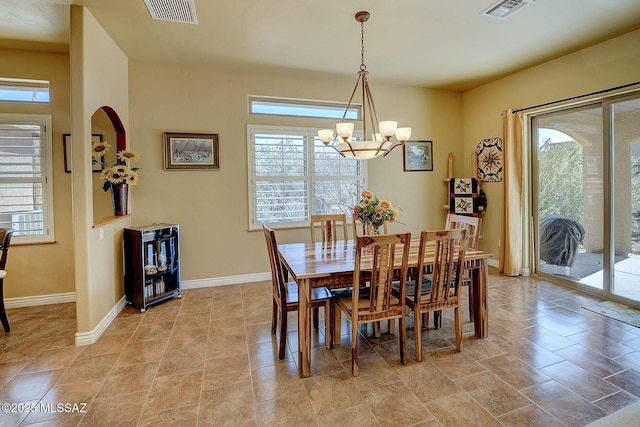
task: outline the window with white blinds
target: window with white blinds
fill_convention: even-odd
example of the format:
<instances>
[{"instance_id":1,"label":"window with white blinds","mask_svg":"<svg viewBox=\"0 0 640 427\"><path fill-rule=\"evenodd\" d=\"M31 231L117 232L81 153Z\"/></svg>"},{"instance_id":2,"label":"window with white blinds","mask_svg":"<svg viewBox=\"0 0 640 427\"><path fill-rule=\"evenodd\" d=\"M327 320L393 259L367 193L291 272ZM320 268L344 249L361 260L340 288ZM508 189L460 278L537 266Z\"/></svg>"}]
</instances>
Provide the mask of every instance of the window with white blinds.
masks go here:
<instances>
[{"instance_id":1,"label":"window with white blinds","mask_svg":"<svg viewBox=\"0 0 640 427\"><path fill-rule=\"evenodd\" d=\"M354 159L341 157L335 150L324 145L317 137L317 129L283 127L257 126L249 125L248 130L250 224L250 229L257 229L264 223L279 223L283 226L308 226L311 214L347 213L349 218L353 206L357 203L361 189L366 187L366 163Z\"/></svg>"},{"instance_id":2,"label":"window with white blinds","mask_svg":"<svg viewBox=\"0 0 640 427\"><path fill-rule=\"evenodd\" d=\"M0 228L14 228L13 242L41 242L53 240L53 210L51 168L51 138L47 131L51 128L51 116L0 114Z\"/></svg>"}]
</instances>

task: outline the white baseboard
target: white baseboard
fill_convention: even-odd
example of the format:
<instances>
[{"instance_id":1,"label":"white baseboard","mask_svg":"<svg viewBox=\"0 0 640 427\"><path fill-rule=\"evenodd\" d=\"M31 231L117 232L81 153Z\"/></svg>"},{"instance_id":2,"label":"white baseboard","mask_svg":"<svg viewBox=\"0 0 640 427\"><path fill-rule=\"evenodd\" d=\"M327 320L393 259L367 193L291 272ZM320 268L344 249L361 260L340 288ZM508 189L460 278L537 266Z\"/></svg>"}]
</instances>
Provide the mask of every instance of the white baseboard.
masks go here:
<instances>
[{"instance_id":1,"label":"white baseboard","mask_svg":"<svg viewBox=\"0 0 640 427\"><path fill-rule=\"evenodd\" d=\"M260 273L204 279L190 280L181 282L181 288L186 289L193 289L214 286L221 286L233 284L254 282L259 281L271 280L271 273L267 272L265 273ZM24 297L6 298L4 301L6 308L15 308L36 306L52 304L67 303L76 301L76 292L62 293ZM124 306L124 300L123 298L122 307L117 312L121 311Z\"/></svg>"},{"instance_id":2,"label":"white baseboard","mask_svg":"<svg viewBox=\"0 0 640 427\"><path fill-rule=\"evenodd\" d=\"M118 302L105 316L93 330L81 333L76 332L75 337L75 342L76 346L83 346L95 343L111 323L117 316L120 311L125 307L126 303L124 295Z\"/></svg>"},{"instance_id":3,"label":"white baseboard","mask_svg":"<svg viewBox=\"0 0 640 427\"><path fill-rule=\"evenodd\" d=\"M6 308L14 308L35 306L53 304L76 302L76 292L70 292L66 293L44 295L25 297L7 298L4 302Z\"/></svg>"},{"instance_id":4,"label":"white baseboard","mask_svg":"<svg viewBox=\"0 0 640 427\"><path fill-rule=\"evenodd\" d=\"M489 258L488 261L488 265L492 267L499 268L499 260L491 258Z\"/></svg>"},{"instance_id":5,"label":"white baseboard","mask_svg":"<svg viewBox=\"0 0 640 427\"><path fill-rule=\"evenodd\" d=\"M181 281L180 285L181 289L194 289L206 287L224 286L233 284L246 283L261 281L271 280L271 275L270 271L265 273L259 273L243 275L231 276L217 278L203 279L189 280Z\"/></svg>"}]
</instances>

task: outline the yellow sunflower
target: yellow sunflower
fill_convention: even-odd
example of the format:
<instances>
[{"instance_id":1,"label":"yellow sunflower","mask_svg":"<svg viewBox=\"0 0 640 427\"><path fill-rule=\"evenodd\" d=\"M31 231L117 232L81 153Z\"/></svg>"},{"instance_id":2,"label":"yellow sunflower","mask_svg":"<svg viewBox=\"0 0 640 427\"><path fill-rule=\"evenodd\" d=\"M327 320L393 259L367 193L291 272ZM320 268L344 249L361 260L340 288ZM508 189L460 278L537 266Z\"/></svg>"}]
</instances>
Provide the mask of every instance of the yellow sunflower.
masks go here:
<instances>
[{"instance_id":1,"label":"yellow sunflower","mask_svg":"<svg viewBox=\"0 0 640 427\"><path fill-rule=\"evenodd\" d=\"M107 181L111 173L111 168L109 167L103 169L100 175L100 178Z\"/></svg>"},{"instance_id":2,"label":"yellow sunflower","mask_svg":"<svg viewBox=\"0 0 640 427\"><path fill-rule=\"evenodd\" d=\"M125 175L129 173L129 168L125 165L116 164L111 168L113 173L116 174L121 175Z\"/></svg>"},{"instance_id":3,"label":"yellow sunflower","mask_svg":"<svg viewBox=\"0 0 640 427\"><path fill-rule=\"evenodd\" d=\"M92 144L92 156L99 159L100 158L106 154L106 153L111 147L110 143L106 141L99 141L101 142L96 142Z\"/></svg>"},{"instance_id":4,"label":"yellow sunflower","mask_svg":"<svg viewBox=\"0 0 640 427\"><path fill-rule=\"evenodd\" d=\"M392 208L392 206L390 202L386 200L381 200L379 203L377 208L381 210L387 210Z\"/></svg>"},{"instance_id":5,"label":"yellow sunflower","mask_svg":"<svg viewBox=\"0 0 640 427\"><path fill-rule=\"evenodd\" d=\"M391 223L395 222L399 215L399 211L396 207L392 208L392 216L390 220Z\"/></svg>"},{"instance_id":6,"label":"yellow sunflower","mask_svg":"<svg viewBox=\"0 0 640 427\"><path fill-rule=\"evenodd\" d=\"M117 153L117 158L122 161L135 161L139 160L139 153L135 151L131 150L122 150Z\"/></svg>"},{"instance_id":7,"label":"yellow sunflower","mask_svg":"<svg viewBox=\"0 0 640 427\"><path fill-rule=\"evenodd\" d=\"M126 178L126 183L130 185L135 185L138 183L139 179L138 175L137 173L133 171L129 171L129 173Z\"/></svg>"}]
</instances>

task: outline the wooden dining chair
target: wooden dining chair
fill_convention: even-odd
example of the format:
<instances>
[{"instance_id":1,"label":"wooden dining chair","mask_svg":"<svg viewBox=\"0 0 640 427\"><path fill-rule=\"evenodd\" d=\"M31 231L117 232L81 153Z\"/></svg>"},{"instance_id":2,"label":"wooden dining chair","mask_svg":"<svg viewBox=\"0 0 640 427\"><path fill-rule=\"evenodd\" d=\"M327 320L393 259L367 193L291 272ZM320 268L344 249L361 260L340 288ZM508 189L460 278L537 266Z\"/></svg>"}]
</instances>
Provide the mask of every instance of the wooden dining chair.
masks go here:
<instances>
[{"instance_id":1,"label":"wooden dining chair","mask_svg":"<svg viewBox=\"0 0 640 427\"><path fill-rule=\"evenodd\" d=\"M482 219L478 217L460 215L449 213L446 220L445 229L467 229L466 249L479 249L479 244ZM465 261L465 267L463 273L462 286L467 286L468 290L469 312L470 319L474 319L474 305L472 299L473 295L470 271L471 268L476 268L477 266L473 264L478 261ZM439 326L439 320L437 314L434 320Z\"/></svg>"},{"instance_id":2,"label":"wooden dining chair","mask_svg":"<svg viewBox=\"0 0 640 427\"><path fill-rule=\"evenodd\" d=\"M478 249L482 219L478 217L460 215L449 213L446 220L445 229L458 229L463 228L467 230L467 248Z\"/></svg>"},{"instance_id":3,"label":"wooden dining chair","mask_svg":"<svg viewBox=\"0 0 640 427\"><path fill-rule=\"evenodd\" d=\"M366 224L359 220L358 221L354 216L352 221L353 229L353 233L354 239L358 236L364 236L373 234L373 228L370 224ZM380 322L376 322L374 325L374 336L378 338L381 334L381 329ZM384 234L388 234L388 223L384 222L380 231ZM389 320L388 325L389 333L393 334L394 330L394 322L390 321ZM365 286L368 279L367 275L363 274L361 277L361 286ZM336 330L339 334L341 330L341 319L336 319Z\"/></svg>"},{"instance_id":4,"label":"wooden dining chair","mask_svg":"<svg viewBox=\"0 0 640 427\"><path fill-rule=\"evenodd\" d=\"M326 243L330 242L334 242L338 240L348 240L348 235L346 218L346 214L342 213L343 214L333 214L311 215L310 227L311 229L311 242L316 243L316 228L320 227L322 239L321 241ZM342 230L341 237L339 231L340 227Z\"/></svg>"},{"instance_id":5,"label":"wooden dining chair","mask_svg":"<svg viewBox=\"0 0 640 427\"><path fill-rule=\"evenodd\" d=\"M333 303L339 310L334 310L335 317L343 313L351 322L351 340L352 374L358 377L358 335L359 325L367 323L399 319L400 324L399 328L400 360L403 365L407 363L406 353L405 296L406 276L410 246L410 233L404 233L393 235L373 235L356 237L356 249L352 291L350 296L335 299ZM392 295L396 245L403 245L402 258L400 269L400 282L397 296ZM369 274L370 283L369 292L362 296L359 285L363 271Z\"/></svg>"},{"instance_id":6,"label":"wooden dining chair","mask_svg":"<svg viewBox=\"0 0 640 427\"><path fill-rule=\"evenodd\" d=\"M404 292L406 305L413 311L414 319L415 353L417 361L422 361L422 339L421 335L423 314L448 309L454 309L455 337L455 346L458 351L462 351L462 326L459 295L462 277L463 262L465 253L465 242L467 230L463 229L448 230L422 231L418 252L417 278L409 283L403 293L402 288L394 289L394 293L399 299ZM434 245L434 255L428 278L424 274L425 269L424 259L427 245Z\"/></svg>"},{"instance_id":7,"label":"wooden dining chair","mask_svg":"<svg viewBox=\"0 0 640 427\"><path fill-rule=\"evenodd\" d=\"M274 231L266 225L262 225L268 251L272 275L273 304L272 321L272 333L276 335L278 320L280 320L280 329L279 327L280 338L278 356L280 360L285 358L287 334L287 317L289 312L298 311L298 285L294 282L288 282L285 277L283 268L278 256L276 236ZM331 349L333 342L333 325L332 320L333 316L331 312L334 308L331 303L333 296L331 292L325 287L311 288L311 308L324 307L325 331L326 348Z\"/></svg>"},{"instance_id":8,"label":"wooden dining chair","mask_svg":"<svg viewBox=\"0 0 640 427\"><path fill-rule=\"evenodd\" d=\"M4 283L4 279L7 274L5 270L10 243L14 230L9 228L0 228L0 249L3 253L0 257L0 320L3 326L5 332L10 332L10 327L5 309L3 291Z\"/></svg>"}]
</instances>

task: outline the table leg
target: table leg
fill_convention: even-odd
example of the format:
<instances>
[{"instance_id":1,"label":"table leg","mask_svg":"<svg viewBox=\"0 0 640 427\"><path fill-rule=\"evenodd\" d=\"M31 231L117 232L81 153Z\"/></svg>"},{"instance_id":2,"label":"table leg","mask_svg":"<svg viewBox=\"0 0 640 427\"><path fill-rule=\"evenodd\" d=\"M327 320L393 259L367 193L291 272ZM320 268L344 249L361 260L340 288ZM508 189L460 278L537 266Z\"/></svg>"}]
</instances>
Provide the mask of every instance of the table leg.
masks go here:
<instances>
[{"instance_id":1,"label":"table leg","mask_svg":"<svg viewBox=\"0 0 640 427\"><path fill-rule=\"evenodd\" d=\"M311 374L311 321L312 311L310 303L311 295L311 285L309 279L301 279L298 284L299 301L298 310L298 368L300 377L309 377Z\"/></svg>"},{"instance_id":2,"label":"table leg","mask_svg":"<svg viewBox=\"0 0 640 427\"><path fill-rule=\"evenodd\" d=\"M479 268L472 270L472 288L473 296L472 301L474 305L474 320L475 336L482 338L486 338L488 335L488 315L487 296L488 274L488 262L486 258L478 261Z\"/></svg>"}]
</instances>

